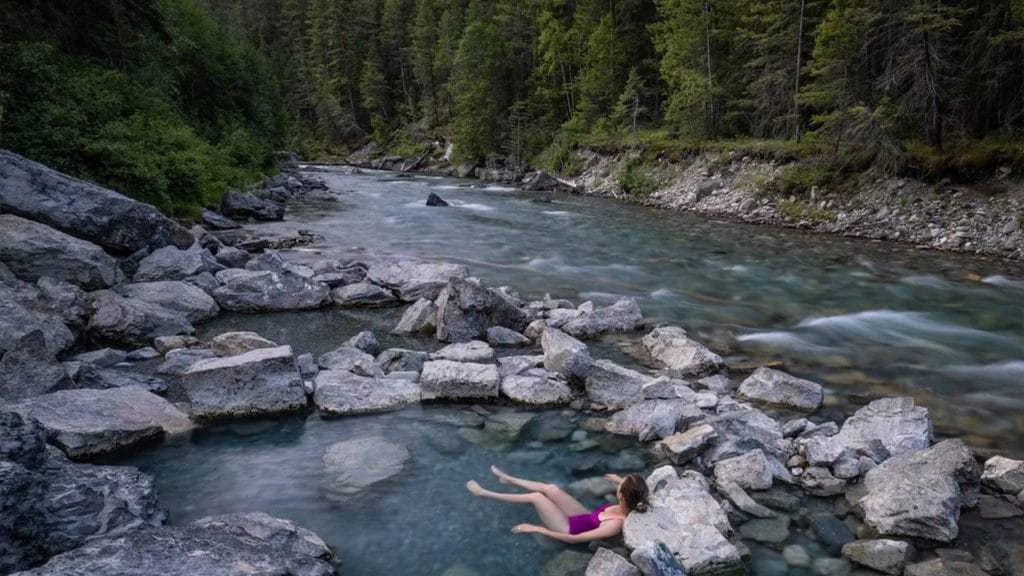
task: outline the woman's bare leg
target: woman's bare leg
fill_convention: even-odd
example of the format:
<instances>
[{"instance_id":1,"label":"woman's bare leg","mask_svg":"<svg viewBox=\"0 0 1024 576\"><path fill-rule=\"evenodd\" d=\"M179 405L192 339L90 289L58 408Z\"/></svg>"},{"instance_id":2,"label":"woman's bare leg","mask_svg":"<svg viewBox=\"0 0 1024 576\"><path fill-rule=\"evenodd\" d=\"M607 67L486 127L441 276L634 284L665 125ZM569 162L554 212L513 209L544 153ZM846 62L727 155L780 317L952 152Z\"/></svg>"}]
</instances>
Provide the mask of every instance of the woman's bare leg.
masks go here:
<instances>
[{"instance_id":1,"label":"woman's bare leg","mask_svg":"<svg viewBox=\"0 0 1024 576\"><path fill-rule=\"evenodd\" d=\"M553 502L540 492L532 492L524 494L509 494L494 492L483 488L475 481L471 480L466 484L469 491L476 495L504 502L513 503L532 504L540 519L545 526L554 531L565 533L569 533L569 524L567 515Z\"/></svg>"},{"instance_id":2,"label":"woman's bare leg","mask_svg":"<svg viewBox=\"0 0 1024 576\"><path fill-rule=\"evenodd\" d=\"M492 466L490 471L498 477L501 482L517 486L527 490L541 493L554 503L568 516L581 515L591 512L576 499L554 484L538 482L520 478L507 474L496 466Z\"/></svg>"}]
</instances>

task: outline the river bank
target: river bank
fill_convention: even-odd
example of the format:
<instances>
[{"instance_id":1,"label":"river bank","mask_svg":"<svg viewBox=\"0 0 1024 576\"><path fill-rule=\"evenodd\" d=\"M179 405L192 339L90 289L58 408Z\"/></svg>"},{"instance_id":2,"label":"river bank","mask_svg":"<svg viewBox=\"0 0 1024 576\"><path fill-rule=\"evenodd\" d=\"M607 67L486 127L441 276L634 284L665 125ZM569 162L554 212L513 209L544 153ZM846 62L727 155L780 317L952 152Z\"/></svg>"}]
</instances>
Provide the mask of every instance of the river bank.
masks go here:
<instances>
[{"instance_id":1,"label":"river bank","mask_svg":"<svg viewBox=\"0 0 1024 576\"><path fill-rule=\"evenodd\" d=\"M906 244L918 248L1024 260L1024 184L1006 174L982 183L959 185L947 181L931 184L908 178L895 178L873 173L860 174L839 186L808 186L805 190L781 194L773 191L786 178L785 169L802 169L800 162L765 161L741 152L696 154L681 162L667 159L641 160L641 154L635 151L612 154L583 149L571 151L578 174L556 178L546 174L470 165L451 166L439 148L432 153L409 159L391 156L373 157L372 150L364 149L350 156L346 162L362 167L439 175L451 175L519 185L538 192L559 191L604 197L666 209L754 224L789 227L821 233ZM628 170L645 183L637 190L623 190L624 175Z\"/></svg>"}]
</instances>

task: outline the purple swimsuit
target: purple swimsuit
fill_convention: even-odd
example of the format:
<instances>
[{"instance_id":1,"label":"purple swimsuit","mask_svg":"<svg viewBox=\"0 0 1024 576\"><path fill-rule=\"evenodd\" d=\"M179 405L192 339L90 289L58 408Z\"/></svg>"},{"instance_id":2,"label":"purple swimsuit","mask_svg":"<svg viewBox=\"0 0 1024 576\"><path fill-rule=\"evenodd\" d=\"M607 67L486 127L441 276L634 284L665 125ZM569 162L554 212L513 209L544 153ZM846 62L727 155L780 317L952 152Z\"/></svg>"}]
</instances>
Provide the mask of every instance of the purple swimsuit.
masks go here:
<instances>
[{"instance_id":1,"label":"purple swimsuit","mask_svg":"<svg viewBox=\"0 0 1024 576\"><path fill-rule=\"evenodd\" d=\"M587 514L572 516L568 518L569 524L569 534L574 535L590 531L599 527L601 523L599 516L603 511L611 506L610 504L604 504L592 512Z\"/></svg>"}]
</instances>

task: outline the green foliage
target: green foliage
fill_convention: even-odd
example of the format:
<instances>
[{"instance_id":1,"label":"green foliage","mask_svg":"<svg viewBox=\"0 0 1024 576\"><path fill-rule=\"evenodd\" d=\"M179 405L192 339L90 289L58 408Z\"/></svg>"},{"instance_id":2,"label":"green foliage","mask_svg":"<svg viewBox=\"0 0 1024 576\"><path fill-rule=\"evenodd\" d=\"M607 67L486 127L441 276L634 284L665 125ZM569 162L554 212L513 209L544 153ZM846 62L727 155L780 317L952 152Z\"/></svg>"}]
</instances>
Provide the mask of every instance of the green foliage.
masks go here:
<instances>
[{"instance_id":1,"label":"green foliage","mask_svg":"<svg viewBox=\"0 0 1024 576\"><path fill-rule=\"evenodd\" d=\"M645 196L654 193L661 184L660 180L651 169L642 163L639 158L630 158L621 163L615 175L616 183L625 194L633 196Z\"/></svg>"},{"instance_id":2,"label":"green foliage","mask_svg":"<svg viewBox=\"0 0 1024 576\"><path fill-rule=\"evenodd\" d=\"M779 214L787 221L794 222L809 221L813 223L833 223L839 218L835 211L825 209L821 209L806 205L798 201L782 200L778 205Z\"/></svg>"},{"instance_id":3,"label":"green foliage","mask_svg":"<svg viewBox=\"0 0 1024 576\"><path fill-rule=\"evenodd\" d=\"M457 53L453 75L453 82L455 102L454 135L455 153L458 158L464 160L482 160L500 150L505 126L501 115L506 106L504 85L507 77L505 48L503 43L496 41L497 35L493 24L489 22L473 22L465 30Z\"/></svg>"},{"instance_id":4,"label":"green foliage","mask_svg":"<svg viewBox=\"0 0 1024 576\"><path fill-rule=\"evenodd\" d=\"M835 176L829 167L812 162L802 162L785 166L777 177L765 184L764 191L784 197L795 196L805 196L815 187L824 188L833 182Z\"/></svg>"},{"instance_id":5,"label":"green foliage","mask_svg":"<svg viewBox=\"0 0 1024 576\"><path fill-rule=\"evenodd\" d=\"M574 177L582 173L583 168L581 159L575 152L574 146L571 140L564 135L555 139L538 157L536 161L540 166L549 171L567 177Z\"/></svg>"}]
</instances>

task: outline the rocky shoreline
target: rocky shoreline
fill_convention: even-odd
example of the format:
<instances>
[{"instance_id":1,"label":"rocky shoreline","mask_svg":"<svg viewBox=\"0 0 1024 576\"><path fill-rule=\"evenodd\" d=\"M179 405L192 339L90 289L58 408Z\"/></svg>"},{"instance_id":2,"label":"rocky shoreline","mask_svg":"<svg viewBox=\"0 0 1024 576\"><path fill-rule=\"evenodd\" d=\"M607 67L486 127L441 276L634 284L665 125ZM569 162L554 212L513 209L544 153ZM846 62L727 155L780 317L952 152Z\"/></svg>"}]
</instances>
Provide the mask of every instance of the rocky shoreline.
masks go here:
<instances>
[{"instance_id":1,"label":"rocky shoreline","mask_svg":"<svg viewBox=\"0 0 1024 576\"><path fill-rule=\"evenodd\" d=\"M427 401L568 408L585 415L587 428L636 438L651 453L652 510L628 517L621 543L587 558L586 576L743 573L749 553L740 538L770 544L786 543L790 522L807 522L831 556L813 561L799 544L788 544L781 552L787 566L828 574L1010 574L1020 572L1024 559L991 540L982 549L967 547L960 514L978 514L993 526L1024 515L1024 463L995 456L983 462L960 440L935 441L927 411L908 398L878 398L839 423L821 417L824 387L772 368L730 374L722 358L675 326L649 326L636 302L626 299L605 307L553 299L526 301L508 287L488 288L464 266L396 258L322 259L311 253L278 252L269 239L257 241L216 214L205 215L207 227L185 230L146 206L9 154L0 155L0 220L0 292L0 572L25 575L230 574L272 573L300 576L338 573L337 557L320 537L288 521L257 513L209 517L183 526L168 525L148 476L134 468L88 464L99 458L187 434L210 423L314 411L336 417L396 410ZM394 332L427 334L446 346L434 351L381 347L373 333L362 332L332 352L314 357L250 332L227 332L200 342L193 326L225 311L257 313L330 307L407 306ZM402 470L411 455L403 447L375 437L335 444L323 456L326 497L342 499ZM79 231L80 221L59 217L86 190L96 212L115 205L144 216L111 227ZM586 341L612 333L633 339L637 368L595 357ZM829 498L833 511L810 514L800 508L803 497ZM266 207L246 213L246 218L283 217L285 208ZM282 179L293 195L319 187Z\"/></svg>"},{"instance_id":2,"label":"rocky shoreline","mask_svg":"<svg viewBox=\"0 0 1024 576\"><path fill-rule=\"evenodd\" d=\"M790 164L762 160L740 153L715 154L704 153L678 163L664 159L643 168L657 185L650 192L630 193L623 190L617 177L625 167L638 161L636 153L628 152L611 155L584 149L572 152L582 169L576 177L558 178L543 172L525 172L467 164L456 166L432 156L409 159L389 156L374 158L364 149L345 160L352 165L368 168L474 178L517 185L534 192L559 192L604 197L664 209L689 212L714 218L752 224L787 227L813 232L905 244L918 248L1024 261L1024 184L1001 174L993 180L973 185L959 185L944 181L933 185L907 178L894 178L871 173L863 174L839 191L813 187L807 194L780 196L766 192Z\"/></svg>"}]
</instances>

